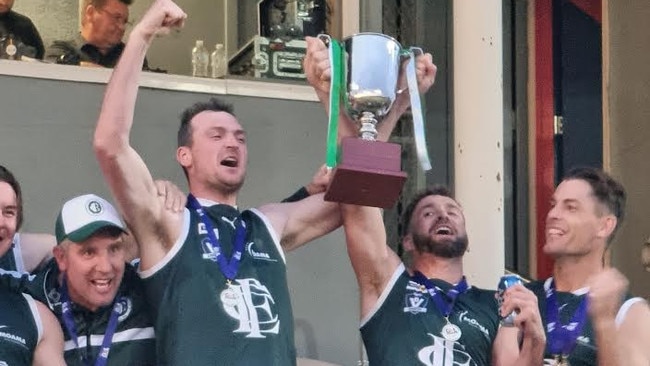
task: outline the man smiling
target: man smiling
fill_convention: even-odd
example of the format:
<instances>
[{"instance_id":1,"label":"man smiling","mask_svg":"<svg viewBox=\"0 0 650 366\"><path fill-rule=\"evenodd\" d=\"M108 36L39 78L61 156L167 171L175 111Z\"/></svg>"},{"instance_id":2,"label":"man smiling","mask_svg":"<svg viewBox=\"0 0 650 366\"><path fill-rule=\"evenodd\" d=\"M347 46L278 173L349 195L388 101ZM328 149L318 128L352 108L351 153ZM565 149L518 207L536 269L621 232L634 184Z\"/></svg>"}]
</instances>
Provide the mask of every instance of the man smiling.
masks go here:
<instances>
[{"instance_id":1,"label":"man smiling","mask_svg":"<svg viewBox=\"0 0 650 366\"><path fill-rule=\"evenodd\" d=\"M47 304L58 318L65 335L65 358L68 365L85 365L105 361L107 365L155 365L155 343L152 323L140 280L134 268L125 262L126 255L124 239L125 227L113 206L101 197L91 194L74 197L63 205L56 222L56 233L57 245L54 249L54 258L43 270L32 276L19 276L15 273L5 272L0 278L0 282L17 290L28 292L35 298Z\"/></svg>"}]
</instances>

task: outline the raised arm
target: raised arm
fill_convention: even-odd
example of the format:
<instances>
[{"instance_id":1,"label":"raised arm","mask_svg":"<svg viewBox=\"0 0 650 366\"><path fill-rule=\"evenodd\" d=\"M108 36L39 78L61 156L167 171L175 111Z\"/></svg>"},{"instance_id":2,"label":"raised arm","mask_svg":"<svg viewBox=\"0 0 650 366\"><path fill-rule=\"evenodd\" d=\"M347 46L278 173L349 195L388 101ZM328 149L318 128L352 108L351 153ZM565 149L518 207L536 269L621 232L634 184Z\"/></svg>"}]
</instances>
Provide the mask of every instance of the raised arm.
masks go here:
<instances>
[{"instance_id":1,"label":"raised arm","mask_svg":"<svg viewBox=\"0 0 650 366\"><path fill-rule=\"evenodd\" d=\"M361 318L365 317L375 305L401 261L391 248L387 246L385 229L380 208L340 204L346 239L348 254L359 284L361 304Z\"/></svg>"},{"instance_id":2,"label":"raised arm","mask_svg":"<svg viewBox=\"0 0 650 366\"><path fill-rule=\"evenodd\" d=\"M631 304L627 309L621 307L621 301L628 290L628 281L619 271L613 268L609 268L593 276L589 281L588 308L596 338L598 361L598 366L616 366L620 365L631 366L645 366L650 364L650 312L647 302L641 300Z\"/></svg>"},{"instance_id":3,"label":"raised arm","mask_svg":"<svg viewBox=\"0 0 650 366\"><path fill-rule=\"evenodd\" d=\"M35 349L33 361L33 366L66 366L63 356L64 344L64 340L61 328L57 319L45 305L39 302L35 302L42 325L42 336Z\"/></svg>"},{"instance_id":4,"label":"raised arm","mask_svg":"<svg viewBox=\"0 0 650 366\"><path fill-rule=\"evenodd\" d=\"M266 205L260 208L270 220L276 231L280 236L283 247L287 250L291 250L333 230L340 225L341 220L338 206L330 202L325 202L321 193L296 202ZM316 38L307 37L307 52L303 64L307 79L314 89L322 103L328 108L330 71L328 51L323 42ZM425 92L432 86L435 79L436 68L431 61L431 56L428 54L418 57L417 68L418 84L421 92ZM409 106L408 93L402 93L396 102L398 106L386 119L380 126L378 140L387 141L398 119ZM339 117L342 121L339 128L339 139L344 137L357 136L356 128L345 114L341 113Z\"/></svg>"},{"instance_id":5,"label":"raised arm","mask_svg":"<svg viewBox=\"0 0 650 366\"><path fill-rule=\"evenodd\" d=\"M170 0L156 0L132 31L123 53L109 81L95 132L94 147L99 164L125 220L141 247L142 268L148 268L162 259L180 232L180 214L171 216L157 197L157 190L148 168L129 142L129 136L131 131L141 69L147 50L156 35L168 32L172 28L182 26L186 16L180 8Z\"/></svg>"}]
</instances>

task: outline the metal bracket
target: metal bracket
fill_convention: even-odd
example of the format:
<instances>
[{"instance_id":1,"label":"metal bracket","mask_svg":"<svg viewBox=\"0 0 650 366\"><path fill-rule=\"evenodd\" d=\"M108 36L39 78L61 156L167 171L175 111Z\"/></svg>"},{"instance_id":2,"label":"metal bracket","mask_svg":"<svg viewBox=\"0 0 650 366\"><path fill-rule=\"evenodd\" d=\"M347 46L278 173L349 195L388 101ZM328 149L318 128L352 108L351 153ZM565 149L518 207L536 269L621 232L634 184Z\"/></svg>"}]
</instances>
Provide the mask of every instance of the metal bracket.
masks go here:
<instances>
[{"instance_id":1,"label":"metal bracket","mask_svg":"<svg viewBox=\"0 0 650 366\"><path fill-rule=\"evenodd\" d=\"M554 118L554 135L563 135L563 131L564 125L563 117L559 115L555 115Z\"/></svg>"}]
</instances>

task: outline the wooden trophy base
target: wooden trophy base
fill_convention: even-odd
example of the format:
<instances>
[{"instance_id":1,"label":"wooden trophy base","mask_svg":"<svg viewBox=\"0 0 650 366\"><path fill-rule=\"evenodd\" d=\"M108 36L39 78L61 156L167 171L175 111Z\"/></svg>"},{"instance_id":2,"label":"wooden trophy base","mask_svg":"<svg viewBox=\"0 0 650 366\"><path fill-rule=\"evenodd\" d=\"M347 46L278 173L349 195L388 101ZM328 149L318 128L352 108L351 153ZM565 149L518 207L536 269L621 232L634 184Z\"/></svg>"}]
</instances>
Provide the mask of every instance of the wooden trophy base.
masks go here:
<instances>
[{"instance_id":1,"label":"wooden trophy base","mask_svg":"<svg viewBox=\"0 0 650 366\"><path fill-rule=\"evenodd\" d=\"M376 141L367 141L356 138L344 138L341 143L341 157L340 162L334 170L332 179L323 199L329 201L384 208L390 208L396 203L407 177L406 173L401 171L401 148L399 144Z\"/></svg>"}]
</instances>

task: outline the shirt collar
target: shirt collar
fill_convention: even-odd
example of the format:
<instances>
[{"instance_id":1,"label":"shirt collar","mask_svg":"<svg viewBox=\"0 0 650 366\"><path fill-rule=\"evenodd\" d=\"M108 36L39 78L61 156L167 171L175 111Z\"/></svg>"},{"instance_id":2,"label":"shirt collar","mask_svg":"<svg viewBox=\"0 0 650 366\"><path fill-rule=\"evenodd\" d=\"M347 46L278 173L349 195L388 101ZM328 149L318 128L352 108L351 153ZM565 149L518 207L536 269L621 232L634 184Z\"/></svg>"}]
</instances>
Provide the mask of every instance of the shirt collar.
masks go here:
<instances>
[{"instance_id":1,"label":"shirt collar","mask_svg":"<svg viewBox=\"0 0 650 366\"><path fill-rule=\"evenodd\" d=\"M221 204L226 205L226 204L221 203L208 199L196 197L201 206L206 207L210 207L212 206ZM233 207L236 209L238 209L238 207L236 206L230 206Z\"/></svg>"}]
</instances>

